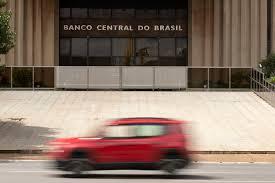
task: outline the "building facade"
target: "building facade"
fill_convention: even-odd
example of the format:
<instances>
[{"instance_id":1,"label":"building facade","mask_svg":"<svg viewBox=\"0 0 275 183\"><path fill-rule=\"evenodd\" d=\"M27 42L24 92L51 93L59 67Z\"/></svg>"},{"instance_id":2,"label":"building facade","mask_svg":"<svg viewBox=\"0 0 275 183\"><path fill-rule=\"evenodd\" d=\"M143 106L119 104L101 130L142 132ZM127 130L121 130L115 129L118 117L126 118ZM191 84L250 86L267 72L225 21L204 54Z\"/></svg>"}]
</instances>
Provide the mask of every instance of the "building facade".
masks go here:
<instances>
[{"instance_id":1,"label":"building facade","mask_svg":"<svg viewBox=\"0 0 275 183\"><path fill-rule=\"evenodd\" d=\"M162 89L205 88L250 88L249 80L250 69L258 66L259 61L275 49L274 41L275 29L273 8L275 4L275 0L194 0L146 1L132 1L128 3L120 0L115 1L59 0L9 0L7 6L13 13L11 24L17 35L17 40L15 48L1 58L1 63L6 65L5 71L0 78L0 87L5 88L68 88L91 89Z\"/></svg>"}]
</instances>

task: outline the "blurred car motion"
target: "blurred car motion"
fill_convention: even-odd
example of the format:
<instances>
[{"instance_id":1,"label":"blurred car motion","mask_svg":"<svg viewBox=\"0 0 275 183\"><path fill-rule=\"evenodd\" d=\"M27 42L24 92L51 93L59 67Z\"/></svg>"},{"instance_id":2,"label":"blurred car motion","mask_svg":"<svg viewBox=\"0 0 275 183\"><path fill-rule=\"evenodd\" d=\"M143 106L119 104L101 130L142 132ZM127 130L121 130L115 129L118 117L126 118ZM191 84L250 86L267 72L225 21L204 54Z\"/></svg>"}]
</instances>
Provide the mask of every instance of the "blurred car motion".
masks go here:
<instances>
[{"instance_id":1,"label":"blurred car motion","mask_svg":"<svg viewBox=\"0 0 275 183\"><path fill-rule=\"evenodd\" d=\"M160 118L126 118L112 121L107 123L99 133L94 137L65 138L53 140L48 144L49 148L47 152L47 155L54 160L54 167L60 170L66 171L70 171L76 174L80 174L86 171L97 170L110 170L127 169L150 170L163 170L168 173L173 174L179 169L186 167L190 161L190 156L187 147L187 136L184 132L184 122L170 119Z\"/></svg>"}]
</instances>

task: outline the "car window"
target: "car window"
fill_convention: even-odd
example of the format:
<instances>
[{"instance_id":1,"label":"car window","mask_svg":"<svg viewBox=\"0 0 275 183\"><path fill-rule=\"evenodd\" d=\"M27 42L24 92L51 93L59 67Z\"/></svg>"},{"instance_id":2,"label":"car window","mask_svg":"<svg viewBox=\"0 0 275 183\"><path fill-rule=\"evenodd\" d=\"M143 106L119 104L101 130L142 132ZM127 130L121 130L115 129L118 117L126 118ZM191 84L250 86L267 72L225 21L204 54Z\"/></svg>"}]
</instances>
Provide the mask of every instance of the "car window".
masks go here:
<instances>
[{"instance_id":1,"label":"car window","mask_svg":"<svg viewBox=\"0 0 275 183\"><path fill-rule=\"evenodd\" d=\"M165 129L163 125L140 125L136 127L136 136L139 137L150 137L163 135L165 133Z\"/></svg>"},{"instance_id":2,"label":"car window","mask_svg":"<svg viewBox=\"0 0 275 183\"><path fill-rule=\"evenodd\" d=\"M126 125L119 125L115 126L107 126L105 130L104 137L109 138L126 138L135 137L135 131L134 126Z\"/></svg>"},{"instance_id":3,"label":"car window","mask_svg":"<svg viewBox=\"0 0 275 183\"><path fill-rule=\"evenodd\" d=\"M138 125L134 125L130 124L132 125L121 125L111 126L107 126L104 133L104 137L107 138L133 138L150 137L159 136L165 134L165 126L163 125L154 124L144 125L145 124Z\"/></svg>"}]
</instances>

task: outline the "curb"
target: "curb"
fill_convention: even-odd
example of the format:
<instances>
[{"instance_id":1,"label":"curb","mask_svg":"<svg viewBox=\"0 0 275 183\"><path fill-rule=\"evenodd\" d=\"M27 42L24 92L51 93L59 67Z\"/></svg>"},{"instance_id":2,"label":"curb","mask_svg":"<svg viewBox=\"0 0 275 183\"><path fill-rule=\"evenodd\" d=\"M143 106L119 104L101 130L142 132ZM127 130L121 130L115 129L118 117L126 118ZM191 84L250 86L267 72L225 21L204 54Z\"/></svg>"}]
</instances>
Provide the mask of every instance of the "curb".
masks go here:
<instances>
[{"instance_id":1,"label":"curb","mask_svg":"<svg viewBox=\"0 0 275 183\"><path fill-rule=\"evenodd\" d=\"M190 151L191 154L200 154L209 155L213 154L217 155L218 154L223 155L227 155L250 154L275 154L275 151ZM31 155L38 155L43 153L45 151L37 149L35 150L28 149L26 150L0 150L0 154L14 154Z\"/></svg>"}]
</instances>

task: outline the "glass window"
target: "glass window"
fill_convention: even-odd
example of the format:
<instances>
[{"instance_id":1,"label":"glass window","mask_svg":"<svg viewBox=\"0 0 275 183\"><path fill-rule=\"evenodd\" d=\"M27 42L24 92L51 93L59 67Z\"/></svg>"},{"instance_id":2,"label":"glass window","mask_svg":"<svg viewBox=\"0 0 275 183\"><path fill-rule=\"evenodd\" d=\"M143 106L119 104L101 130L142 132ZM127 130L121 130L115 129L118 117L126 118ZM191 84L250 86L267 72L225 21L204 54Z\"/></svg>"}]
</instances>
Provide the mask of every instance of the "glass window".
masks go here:
<instances>
[{"instance_id":1,"label":"glass window","mask_svg":"<svg viewBox=\"0 0 275 183\"><path fill-rule=\"evenodd\" d=\"M85 38L72 38L72 65L75 66L83 66L87 65L87 39Z\"/></svg>"},{"instance_id":2,"label":"glass window","mask_svg":"<svg viewBox=\"0 0 275 183\"><path fill-rule=\"evenodd\" d=\"M131 125L118 125L116 126L107 126L105 130L104 137L111 138L126 138L135 137L135 126Z\"/></svg>"},{"instance_id":3,"label":"glass window","mask_svg":"<svg viewBox=\"0 0 275 183\"><path fill-rule=\"evenodd\" d=\"M112 56L124 56L129 57L133 56L134 46L134 39L128 38L113 38L112 41Z\"/></svg>"},{"instance_id":4,"label":"glass window","mask_svg":"<svg viewBox=\"0 0 275 183\"><path fill-rule=\"evenodd\" d=\"M70 12L70 8L60 8L60 17L63 18L69 18L71 13Z\"/></svg>"},{"instance_id":5,"label":"glass window","mask_svg":"<svg viewBox=\"0 0 275 183\"><path fill-rule=\"evenodd\" d=\"M35 67L34 70L34 87L37 88L54 88L54 68L50 67L44 67L38 68L40 67Z\"/></svg>"},{"instance_id":6,"label":"glass window","mask_svg":"<svg viewBox=\"0 0 275 183\"><path fill-rule=\"evenodd\" d=\"M90 66L112 66L111 59L111 57L89 57L88 64Z\"/></svg>"},{"instance_id":7,"label":"glass window","mask_svg":"<svg viewBox=\"0 0 275 183\"><path fill-rule=\"evenodd\" d=\"M71 46L70 39L60 39L60 55L65 56L66 56L70 55L70 48Z\"/></svg>"},{"instance_id":8,"label":"glass window","mask_svg":"<svg viewBox=\"0 0 275 183\"><path fill-rule=\"evenodd\" d=\"M176 9L176 18L185 18L183 17L187 18L187 9Z\"/></svg>"},{"instance_id":9,"label":"glass window","mask_svg":"<svg viewBox=\"0 0 275 183\"><path fill-rule=\"evenodd\" d=\"M137 9L136 12L136 16L139 18L156 18L157 16L157 10L155 9Z\"/></svg>"},{"instance_id":10,"label":"glass window","mask_svg":"<svg viewBox=\"0 0 275 183\"><path fill-rule=\"evenodd\" d=\"M136 57L135 62L134 66L135 65L144 66L157 66L159 65L159 61L158 57L144 57L140 56L142 57Z\"/></svg>"},{"instance_id":11,"label":"glass window","mask_svg":"<svg viewBox=\"0 0 275 183\"><path fill-rule=\"evenodd\" d=\"M137 39L136 40L136 55L141 57L158 56L158 39L156 38L139 38Z\"/></svg>"},{"instance_id":12,"label":"glass window","mask_svg":"<svg viewBox=\"0 0 275 183\"><path fill-rule=\"evenodd\" d=\"M179 57L181 58L177 57L160 57L159 60L159 65L162 66L187 66L187 60L184 60L186 59Z\"/></svg>"},{"instance_id":13,"label":"glass window","mask_svg":"<svg viewBox=\"0 0 275 183\"><path fill-rule=\"evenodd\" d=\"M107 18L111 17L111 9L89 9L89 17L96 18Z\"/></svg>"},{"instance_id":14,"label":"glass window","mask_svg":"<svg viewBox=\"0 0 275 183\"><path fill-rule=\"evenodd\" d=\"M11 68L9 67L0 66L0 88L10 88L11 86Z\"/></svg>"},{"instance_id":15,"label":"glass window","mask_svg":"<svg viewBox=\"0 0 275 183\"><path fill-rule=\"evenodd\" d=\"M187 57L187 39L185 38L176 38L176 56L180 56L185 57L183 56Z\"/></svg>"},{"instance_id":16,"label":"glass window","mask_svg":"<svg viewBox=\"0 0 275 183\"><path fill-rule=\"evenodd\" d=\"M210 68L209 71L209 87L212 88L229 88L229 69L227 68Z\"/></svg>"},{"instance_id":17,"label":"glass window","mask_svg":"<svg viewBox=\"0 0 275 183\"><path fill-rule=\"evenodd\" d=\"M206 68L189 68L188 71L188 88L208 88L207 83L208 85L208 69Z\"/></svg>"},{"instance_id":18,"label":"glass window","mask_svg":"<svg viewBox=\"0 0 275 183\"><path fill-rule=\"evenodd\" d=\"M128 66L135 65L135 61L134 57L112 57L112 65L119 66Z\"/></svg>"},{"instance_id":19,"label":"glass window","mask_svg":"<svg viewBox=\"0 0 275 183\"><path fill-rule=\"evenodd\" d=\"M232 68L231 71L231 87L234 88L250 88L250 75L251 69L247 68Z\"/></svg>"},{"instance_id":20,"label":"glass window","mask_svg":"<svg viewBox=\"0 0 275 183\"><path fill-rule=\"evenodd\" d=\"M93 38L89 39L89 56L111 56L111 39L107 38Z\"/></svg>"},{"instance_id":21,"label":"glass window","mask_svg":"<svg viewBox=\"0 0 275 183\"><path fill-rule=\"evenodd\" d=\"M21 67L17 67L13 68L12 76L13 80L13 87L16 88L32 88L33 75L32 68L25 67L19 68Z\"/></svg>"},{"instance_id":22,"label":"glass window","mask_svg":"<svg viewBox=\"0 0 275 183\"><path fill-rule=\"evenodd\" d=\"M87 8L72 8L72 17L75 18L86 18L88 13Z\"/></svg>"},{"instance_id":23,"label":"glass window","mask_svg":"<svg viewBox=\"0 0 275 183\"><path fill-rule=\"evenodd\" d=\"M173 38L160 38L159 43L159 55L162 56L175 56L175 39Z\"/></svg>"},{"instance_id":24,"label":"glass window","mask_svg":"<svg viewBox=\"0 0 275 183\"><path fill-rule=\"evenodd\" d=\"M171 18L175 17L175 10L173 9L160 9L159 12L159 17L164 18Z\"/></svg>"},{"instance_id":25,"label":"glass window","mask_svg":"<svg viewBox=\"0 0 275 183\"><path fill-rule=\"evenodd\" d=\"M135 10L133 9L113 9L112 12L112 17L117 18L130 18L134 17L135 13Z\"/></svg>"},{"instance_id":26,"label":"glass window","mask_svg":"<svg viewBox=\"0 0 275 183\"><path fill-rule=\"evenodd\" d=\"M137 126L136 127L136 136L139 137L150 137L159 136L165 134L165 127L162 125L139 125Z\"/></svg>"}]
</instances>

